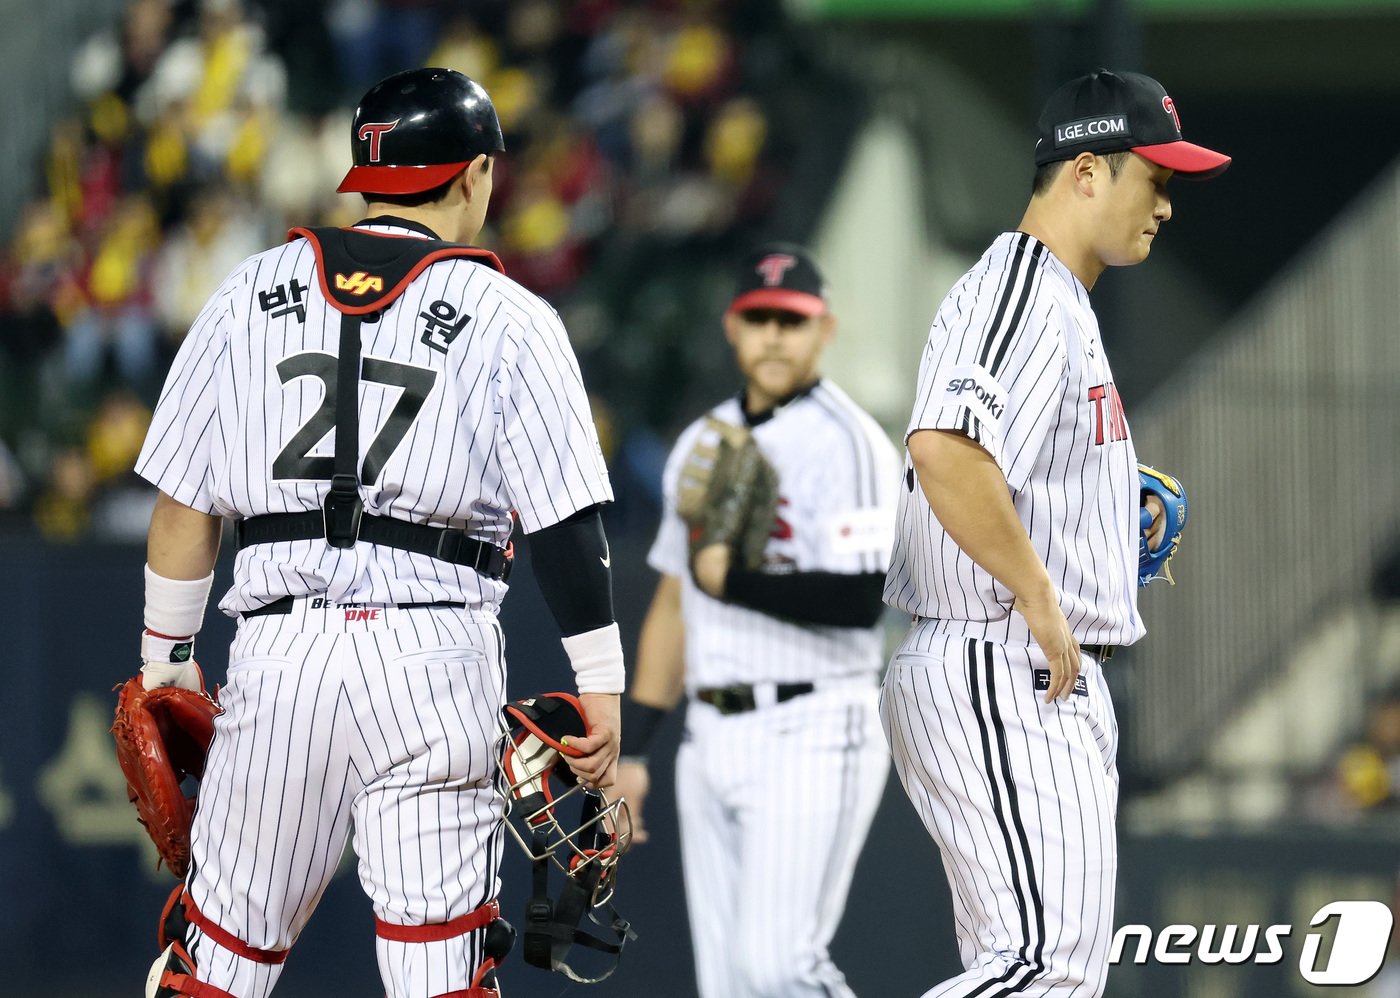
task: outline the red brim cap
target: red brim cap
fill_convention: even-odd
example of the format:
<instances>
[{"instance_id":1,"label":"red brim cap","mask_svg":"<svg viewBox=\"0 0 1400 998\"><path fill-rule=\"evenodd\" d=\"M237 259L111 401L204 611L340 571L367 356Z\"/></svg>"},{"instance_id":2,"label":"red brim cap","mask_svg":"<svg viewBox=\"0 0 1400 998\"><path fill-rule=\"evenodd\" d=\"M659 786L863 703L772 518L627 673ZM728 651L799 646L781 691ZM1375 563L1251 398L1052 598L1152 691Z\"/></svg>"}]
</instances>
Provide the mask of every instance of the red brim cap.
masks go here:
<instances>
[{"instance_id":1,"label":"red brim cap","mask_svg":"<svg viewBox=\"0 0 1400 998\"><path fill-rule=\"evenodd\" d=\"M1208 179L1224 172L1232 162L1231 157L1198 145L1184 141L1176 141L1167 143L1131 147L1132 151L1160 166L1167 168L1188 179Z\"/></svg>"},{"instance_id":2,"label":"red brim cap","mask_svg":"<svg viewBox=\"0 0 1400 998\"><path fill-rule=\"evenodd\" d=\"M355 166L350 169L337 189L337 193L360 193L397 195L418 193L430 190L450 180L470 164L466 162L418 166Z\"/></svg>"},{"instance_id":3,"label":"red brim cap","mask_svg":"<svg viewBox=\"0 0 1400 998\"><path fill-rule=\"evenodd\" d=\"M781 288L758 288L736 297L727 309L731 313L754 309L773 309L786 311L807 316L822 315L827 309L827 302L822 297L799 291Z\"/></svg>"}]
</instances>

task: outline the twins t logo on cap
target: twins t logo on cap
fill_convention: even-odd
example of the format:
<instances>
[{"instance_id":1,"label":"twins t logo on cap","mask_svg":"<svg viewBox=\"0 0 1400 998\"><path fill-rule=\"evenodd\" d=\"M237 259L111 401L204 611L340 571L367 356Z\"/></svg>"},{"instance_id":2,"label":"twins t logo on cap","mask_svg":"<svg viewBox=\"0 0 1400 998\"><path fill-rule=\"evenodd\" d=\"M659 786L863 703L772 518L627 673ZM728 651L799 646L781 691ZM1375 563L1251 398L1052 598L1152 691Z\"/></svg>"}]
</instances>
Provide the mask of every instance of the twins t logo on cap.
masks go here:
<instances>
[{"instance_id":1,"label":"twins t logo on cap","mask_svg":"<svg viewBox=\"0 0 1400 998\"><path fill-rule=\"evenodd\" d=\"M395 128L401 119L396 119L392 122L382 123L366 122L360 126L357 135L360 140L369 139L369 151L368 162L373 163L378 163L380 159L380 152L381 138L384 133Z\"/></svg>"},{"instance_id":2,"label":"twins t logo on cap","mask_svg":"<svg viewBox=\"0 0 1400 998\"><path fill-rule=\"evenodd\" d=\"M1179 118L1173 99L1169 96L1163 96L1162 101L1163 109L1173 117L1177 131L1181 132L1181 124Z\"/></svg>"},{"instance_id":3,"label":"twins t logo on cap","mask_svg":"<svg viewBox=\"0 0 1400 998\"><path fill-rule=\"evenodd\" d=\"M763 277L765 286L771 287L781 285L785 273L796 265L797 261L795 257L785 254L770 254L759 261L754 270Z\"/></svg>"}]
</instances>

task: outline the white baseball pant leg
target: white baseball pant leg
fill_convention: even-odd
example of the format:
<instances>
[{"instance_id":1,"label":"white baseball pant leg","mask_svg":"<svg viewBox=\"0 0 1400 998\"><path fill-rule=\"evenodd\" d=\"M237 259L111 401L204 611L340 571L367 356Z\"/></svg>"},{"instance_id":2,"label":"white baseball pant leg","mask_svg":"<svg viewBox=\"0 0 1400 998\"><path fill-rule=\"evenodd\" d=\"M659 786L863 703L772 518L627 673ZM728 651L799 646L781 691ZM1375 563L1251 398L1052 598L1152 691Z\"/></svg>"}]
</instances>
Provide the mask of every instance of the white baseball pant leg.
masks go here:
<instances>
[{"instance_id":1,"label":"white baseball pant leg","mask_svg":"<svg viewBox=\"0 0 1400 998\"><path fill-rule=\"evenodd\" d=\"M882 690L881 715L899 778L942 855L952 895L958 945L966 972L929 989L923 998L1041 998L1098 998L1105 988L1116 878L1117 728L1111 700L1099 663L1085 654L1079 689L1067 699L1045 705L1034 673L1049 666L1037 647L1011 647L930 633L916 625L891 662Z\"/></svg>"},{"instance_id":2,"label":"white baseball pant leg","mask_svg":"<svg viewBox=\"0 0 1400 998\"><path fill-rule=\"evenodd\" d=\"M192 926L187 945L202 980L241 998L264 998L273 991L286 955L314 910L338 864L353 819L360 882L372 901L376 921L391 927L439 926L459 922L497 894L502 826L494 749L505 685L502 639L493 614L452 608L379 608L373 619L350 622L343 608L312 609L301 599L292 614L241 621L234 644L193 828L189 898L215 934ZM425 998L466 988L483 957L484 927L427 942L385 939L381 925L375 948L388 998Z\"/></svg>"},{"instance_id":3,"label":"white baseball pant leg","mask_svg":"<svg viewBox=\"0 0 1400 998\"><path fill-rule=\"evenodd\" d=\"M882 795L889 768L886 748L879 736L876 691L869 685L821 690L769 707L724 717L706 703L690 703L687 738L678 757L676 775L686 893L701 998L844 998L853 994L827 951L841 918L857 859Z\"/></svg>"}]
</instances>

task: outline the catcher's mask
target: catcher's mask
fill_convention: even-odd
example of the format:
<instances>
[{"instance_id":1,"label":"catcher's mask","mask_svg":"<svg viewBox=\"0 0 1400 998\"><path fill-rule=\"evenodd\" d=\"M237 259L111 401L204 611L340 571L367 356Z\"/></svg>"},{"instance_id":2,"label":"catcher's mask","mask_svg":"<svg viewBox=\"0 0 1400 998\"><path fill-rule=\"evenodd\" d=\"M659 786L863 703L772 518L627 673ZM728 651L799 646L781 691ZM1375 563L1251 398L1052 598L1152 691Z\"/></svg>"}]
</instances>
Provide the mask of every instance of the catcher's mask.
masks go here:
<instances>
[{"instance_id":1,"label":"catcher's mask","mask_svg":"<svg viewBox=\"0 0 1400 998\"><path fill-rule=\"evenodd\" d=\"M587 736L588 725L577 697L563 693L549 693L508 703L503 709L508 729L500 762L509 791L506 826L532 862L532 892L528 903L523 934L523 955L528 964L561 973L578 983L596 983L612 974L626 942L636 937L628 922L619 916L610 904L615 889L617 861L631 843L630 817L623 798L609 800L602 792L584 787L569 768L565 756L578 757L584 754L567 744L568 739ZM615 957L605 971L594 976L581 976L565 960L574 943ZM551 865L564 873L564 883L556 900L549 897ZM612 942L577 927L583 916L615 937Z\"/></svg>"}]
</instances>

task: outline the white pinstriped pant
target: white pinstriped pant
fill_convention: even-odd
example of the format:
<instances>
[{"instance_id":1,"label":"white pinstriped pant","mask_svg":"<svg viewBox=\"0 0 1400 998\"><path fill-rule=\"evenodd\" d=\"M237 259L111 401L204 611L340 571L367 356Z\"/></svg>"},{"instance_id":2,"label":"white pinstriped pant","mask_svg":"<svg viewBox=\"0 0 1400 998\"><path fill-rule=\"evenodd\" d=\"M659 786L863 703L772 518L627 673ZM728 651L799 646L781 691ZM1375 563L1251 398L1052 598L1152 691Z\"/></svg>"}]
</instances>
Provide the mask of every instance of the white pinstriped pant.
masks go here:
<instances>
[{"instance_id":1,"label":"white pinstriped pant","mask_svg":"<svg viewBox=\"0 0 1400 998\"><path fill-rule=\"evenodd\" d=\"M951 891L960 955L967 972L929 988L923 998L1001 998L1009 995L1097 998L1105 989L1117 867L1117 725L1100 664L1084 655L1081 692L1046 706L1033 674L1048 665L1037 647L1007 646L933 633L929 624L916 624L895 654L884 681L880 710L896 769L910 799L941 852Z\"/></svg>"},{"instance_id":2,"label":"white pinstriped pant","mask_svg":"<svg viewBox=\"0 0 1400 998\"><path fill-rule=\"evenodd\" d=\"M290 614L241 620L230 654L230 665L192 829L192 868L186 885L201 914L257 950L286 950L296 941L335 871L353 822L359 877L378 917L396 925L439 924L466 914L496 895L502 827L494 748L506 684L501 635L493 613L452 608L381 608L352 622L343 608L311 609L311 598L302 598ZM465 988L482 958L484 929L443 941L404 943L377 938L377 959L388 998L423 998ZM187 946L200 978L241 998L263 998L272 991L282 967L237 956L192 927Z\"/></svg>"},{"instance_id":3,"label":"white pinstriped pant","mask_svg":"<svg viewBox=\"0 0 1400 998\"><path fill-rule=\"evenodd\" d=\"M676 780L686 892L699 990L703 998L848 998L852 993L826 950L841 918L858 856L881 798L890 765L880 734L873 676L865 684L817 690L785 702L723 717L713 706L691 699L687 715L687 738L677 757Z\"/></svg>"}]
</instances>

